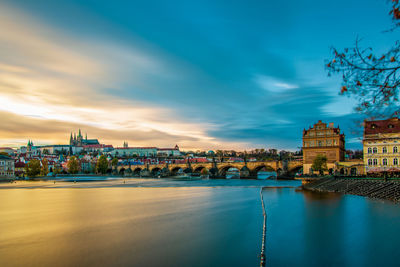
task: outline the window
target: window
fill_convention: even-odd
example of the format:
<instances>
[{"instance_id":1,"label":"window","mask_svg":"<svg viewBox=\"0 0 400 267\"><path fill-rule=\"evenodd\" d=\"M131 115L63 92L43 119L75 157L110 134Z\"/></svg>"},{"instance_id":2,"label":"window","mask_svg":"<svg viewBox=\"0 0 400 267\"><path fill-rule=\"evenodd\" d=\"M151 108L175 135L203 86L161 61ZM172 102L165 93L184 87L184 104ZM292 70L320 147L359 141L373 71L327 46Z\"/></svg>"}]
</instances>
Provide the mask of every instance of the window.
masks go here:
<instances>
[{"instance_id":1,"label":"window","mask_svg":"<svg viewBox=\"0 0 400 267\"><path fill-rule=\"evenodd\" d=\"M398 165L398 160L399 159L395 158L393 160L393 165Z\"/></svg>"},{"instance_id":2,"label":"window","mask_svg":"<svg viewBox=\"0 0 400 267\"><path fill-rule=\"evenodd\" d=\"M377 159L373 159L373 165L376 166L377 164Z\"/></svg>"},{"instance_id":3,"label":"window","mask_svg":"<svg viewBox=\"0 0 400 267\"><path fill-rule=\"evenodd\" d=\"M393 124L389 124L388 127L389 128L394 128L394 125Z\"/></svg>"},{"instance_id":4,"label":"window","mask_svg":"<svg viewBox=\"0 0 400 267\"><path fill-rule=\"evenodd\" d=\"M318 147L319 145L321 148L322 144L322 141L319 141L318 143Z\"/></svg>"},{"instance_id":5,"label":"window","mask_svg":"<svg viewBox=\"0 0 400 267\"><path fill-rule=\"evenodd\" d=\"M385 157L382 162L382 165L386 166L387 164L387 160Z\"/></svg>"},{"instance_id":6,"label":"window","mask_svg":"<svg viewBox=\"0 0 400 267\"><path fill-rule=\"evenodd\" d=\"M398 148L396 147L397 146L393 147L393 153L397 153L398 152Z\"/></svg>"},{"instance_id":7,"label":"window","mask_svg":"<svg viewBox=\"0 0 400 267\"><path fill-rule=\"evenodd\" d=\"M382 148L382 153L387 153L387 148L385 147Z\"/></svg>"},{"instance_id":8,"label":"window","mask_svg":"<svg viewBox=\"0 0 400 267\"><path fill-rule=\"evenodd\" d=\"M373 153L377 153L377 148L375 146L373 149Z\"/></svg>"},{"instance_id":9,"label":"window","mask_svg":"<svg viewBox=\"0 0 400 267\"><path fill-rule=\"evenodd\" d=\"M372 153L372 148L368 148L368 154Z\"/></svg>"},{"instance_id":10,"label":"window","mask_svg":"<svg viewBox=\"0 0 400 267\"><path fill-rule=\"evenodd\" d=\"M368 159L368 165L371 166L372 164L372 159Z\"/></svg>"}]
</instances>

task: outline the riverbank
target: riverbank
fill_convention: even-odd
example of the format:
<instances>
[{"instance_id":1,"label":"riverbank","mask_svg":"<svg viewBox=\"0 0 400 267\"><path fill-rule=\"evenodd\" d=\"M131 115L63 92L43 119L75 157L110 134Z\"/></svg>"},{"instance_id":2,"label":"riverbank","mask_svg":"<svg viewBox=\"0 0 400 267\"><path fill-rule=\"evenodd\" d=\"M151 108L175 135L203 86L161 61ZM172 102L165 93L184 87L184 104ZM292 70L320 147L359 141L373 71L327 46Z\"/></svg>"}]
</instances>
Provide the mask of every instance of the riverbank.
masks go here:
<instances>
[{"instance_id":1,"label":"riverbank","mask_svg":"<svg viewBox=\"0 0 400 267\"><path fill-rule=\"evenodd\" d=\"M339 192L339 193L356 195L369 197L369 198L389 200L397 202L400 202L400 182L396 181L371 180L363 179L345 179L327 178L324 178L311 182L302 186L303 189L311 191L320 192Z\"/></svg>"}]
</instances>

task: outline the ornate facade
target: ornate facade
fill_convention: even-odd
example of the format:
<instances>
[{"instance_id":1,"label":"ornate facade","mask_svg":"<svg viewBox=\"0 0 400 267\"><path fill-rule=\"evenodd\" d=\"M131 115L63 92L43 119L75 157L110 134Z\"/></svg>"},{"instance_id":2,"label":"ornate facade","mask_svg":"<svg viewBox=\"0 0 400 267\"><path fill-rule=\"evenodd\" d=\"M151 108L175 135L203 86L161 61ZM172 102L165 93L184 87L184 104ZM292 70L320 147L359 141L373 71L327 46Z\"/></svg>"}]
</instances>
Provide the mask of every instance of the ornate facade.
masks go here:
<instances>
[{"instance_id":1,"label":"ornate facade","mask_svg":"<svg viewBox=\"0 0 400 267\"><path fill-rule=\"evenodd\" d=\"M387 120L365 121L364 124L363 151L365 168L367 173L380 172L387 171L400 172L399 162L400 160L400 122L398 118L392 118Z\"/></svg>"},{"instance_id":2,"label":"ornate facade","mask_svg":"<svg viewBox=\"0 0 400 267\"><path fill-rule=\"evenodd\" d=\"M307 130L303 129L303 174L312 174L312 169L311 167L316 156L319 155L323 155L327 157L327 162L328 172L332 174L335 169L335 163L337 162L344 161L345 155L345 136L340 131L340 127L334 127L333 122L328 125L320 120L312 127Z\"/></svg>"}]
</instances>

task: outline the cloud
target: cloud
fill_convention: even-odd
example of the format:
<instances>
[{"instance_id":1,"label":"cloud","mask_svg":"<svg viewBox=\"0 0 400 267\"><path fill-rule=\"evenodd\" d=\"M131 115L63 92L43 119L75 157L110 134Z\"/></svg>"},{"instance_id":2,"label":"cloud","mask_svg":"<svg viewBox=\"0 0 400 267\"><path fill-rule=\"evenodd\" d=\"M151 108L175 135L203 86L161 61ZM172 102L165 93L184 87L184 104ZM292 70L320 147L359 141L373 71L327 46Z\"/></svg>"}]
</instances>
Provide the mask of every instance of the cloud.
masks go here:
<instances>
[{"instance_id":1,"label":"cloud","mask_svg":"<svg viewBox=\"0 0 400 267\"><path fill-rule=\"evenodd\" d=\"M257 85L261 87L263 89L270 92L277 93L282 92L286 90L295 89L299 88L300 87L296 84L290 83L277 79L273 77L262 75L255 75L254 81L255 81Z\"/></svg>"}]
</instances>

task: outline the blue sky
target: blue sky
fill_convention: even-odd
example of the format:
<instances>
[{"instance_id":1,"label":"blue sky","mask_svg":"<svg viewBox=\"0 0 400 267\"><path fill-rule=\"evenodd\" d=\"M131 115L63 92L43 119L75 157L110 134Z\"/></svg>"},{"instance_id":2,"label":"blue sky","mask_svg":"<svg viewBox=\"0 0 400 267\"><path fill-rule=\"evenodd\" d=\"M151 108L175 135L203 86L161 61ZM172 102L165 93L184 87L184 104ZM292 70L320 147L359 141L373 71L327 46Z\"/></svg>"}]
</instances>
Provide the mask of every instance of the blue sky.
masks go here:
<instances>
[{"instance_id":1,"label":"blue sky","mask_svg":"<svg viewBox=\"0 0 400 267\"><path fill-rule=\"evenodd\" d=\"M61 143L68 139L71 131L81 128L93 137L99 137L103 142L121 146L125 139L132 145L150 145L165 146L179 144L184 148L226 148L243 149L262 147L294 150L301 146L302 130L321 120L339 125L346 135L347 148L360 148L359 129L354 120L362 118L352 111L356 101L339 95L340 77L328 78L324 68L324 60L330 58L331 45L340 48L353 46L356 36L364 38L364 44L383 49L391 42L394 34L382 34L390 26L389 3L382 1L214 1L39 1L2 1L0 5L4 34L0 39L0 100L4 104L0 111L4 126L0 133L2 145L19 146L29 138L41 143Z\"/></svg>"}]
</instances>

